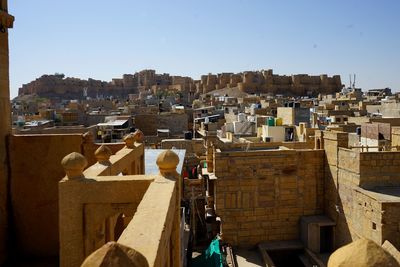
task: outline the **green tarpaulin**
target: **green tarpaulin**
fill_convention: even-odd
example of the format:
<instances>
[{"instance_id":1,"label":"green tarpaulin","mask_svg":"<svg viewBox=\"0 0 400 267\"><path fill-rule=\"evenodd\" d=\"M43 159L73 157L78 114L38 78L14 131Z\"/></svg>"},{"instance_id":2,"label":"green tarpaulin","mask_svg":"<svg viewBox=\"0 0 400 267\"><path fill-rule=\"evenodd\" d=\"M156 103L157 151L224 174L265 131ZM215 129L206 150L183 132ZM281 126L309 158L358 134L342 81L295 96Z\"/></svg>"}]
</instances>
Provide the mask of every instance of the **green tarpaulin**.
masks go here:
<instances>
[{"instance_id":1,"label":"green tarpaulin","mask_svg":"<svg viewBox=\"0 0 400 267\"><path fill-rule=\"evenodd\" d=\"M219 239L218 240L217 238L212 241L207 249L199 256L192 260L190 267L223 267L223 258L220 250Z\"/></svg>"}]
</instances>

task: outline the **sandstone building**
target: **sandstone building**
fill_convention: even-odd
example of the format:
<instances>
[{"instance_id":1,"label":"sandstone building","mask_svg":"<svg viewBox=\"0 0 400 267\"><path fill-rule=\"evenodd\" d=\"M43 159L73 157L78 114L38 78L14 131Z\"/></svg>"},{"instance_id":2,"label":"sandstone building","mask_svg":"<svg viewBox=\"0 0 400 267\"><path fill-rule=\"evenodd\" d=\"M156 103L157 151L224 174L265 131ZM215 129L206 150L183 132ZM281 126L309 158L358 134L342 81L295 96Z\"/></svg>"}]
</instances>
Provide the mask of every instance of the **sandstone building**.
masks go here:
<instances>
[{"instance_id":1,"label":"sandstone building","mask_svg":"<svg viewBox=\"0 0 400 267\"><path fill-rule=\"evenodd\" d=\"M197 91L204 94L214 90L225 88L232 88L237 87L242 91L251 94L278 94L299 96L325 94L331 94L340 91L343 86L339 75L334 75L333 77L329 77L325 74L318 76L310 76L306 74L301 74L288 76L277 75L271 70L253 71L248 71L236 74L232 73L224 73L216 75L210 74L201 76L201 80L196 83Z\"/></svg>"},{"instance_id":2,"label":"sandstone building","mask_svg":"<svg viewBox=\"0 0 400 267\"><path fill-rule=\"evenodd\" d=\"M382 123L362 126L360 135L355 134L355 125L336 121L323 131L313 128L308 129L304 121L299 125L288 125L299 133L301 141L257 142L257 137L241 138L219 138L216 130L224 124L225 119L214 113L214 107L200 107L194 111L196 119L201 119L201 128L192 127L202 133L202 138L164 141L165 150L145 149L143 132L137 131L124 137L124 142L100 144L94 142L92 134L11 135L9 95L8 28L12 27L13 17L7 13L7 0L1 0L0 21L0 109L3 113L0 124L0 264L8 260L9 265L64 266L110 266L113 261L130 266L182 266L184 261L185 214L180 201L198 197L200 205L192 206L196 209L203 208L200 218L216 223L206 231L220 233L223 241L238 246L257 246L269 267L273 261L290 258L276 247L312 255L314 266L326 266L326 259L334 250L355 240L369 239L385 260L396 267L396 263L388 253L399 255L400 174L399 129L394 129ZM251 93L313 94L319 91L333 92L340 88L340 78L314 77L305 76L277 77L270 71L209 75L196 82L184 77L157 76L154 71L146 71L131 75L126 75L107 84L98 83L99 93L105 94L111 90L147 90L154 86L156 92L168 86L167 90L194 90L192 84L197 85L196 94L233 86ZM77 86L70 92L68 86L61 86L58 94L80 94L80 87L88 85L89 81L71 80L56 75L44 78L51 84L71 83ZM357 100L345 101L336 100L326 105L331 116L344 116L347 112L343 107L355 104ZM277 110L279 102L254 97L237 101L242 103L255 101L265 109L257 111L272 114L272 110ZM155 129L146 123L150 119L156 125L174 124L170 121L162 122L155 116L144 116L138 119L146 133L154 134ZM289 124L296 123L295 109L286 109L279 112ZM194 164L199 172L191 180L185 179L183 169ZM370 150L356 141L365 140L366 145L374 144L376 149ZM342 259L334 254L329 266ZM363 246L371 247L371 242L358 241ZM271 128L283 123L276 118ZM228 98L226 108L236 102ZM29 93L38 89L32 84ZM313 114L313 125L318 125ZM391 123L400 125L394 118ZM183 148L172 151L166 148ZM53 90L45 89L44 95Z\"/></svg>"}]
</instances>

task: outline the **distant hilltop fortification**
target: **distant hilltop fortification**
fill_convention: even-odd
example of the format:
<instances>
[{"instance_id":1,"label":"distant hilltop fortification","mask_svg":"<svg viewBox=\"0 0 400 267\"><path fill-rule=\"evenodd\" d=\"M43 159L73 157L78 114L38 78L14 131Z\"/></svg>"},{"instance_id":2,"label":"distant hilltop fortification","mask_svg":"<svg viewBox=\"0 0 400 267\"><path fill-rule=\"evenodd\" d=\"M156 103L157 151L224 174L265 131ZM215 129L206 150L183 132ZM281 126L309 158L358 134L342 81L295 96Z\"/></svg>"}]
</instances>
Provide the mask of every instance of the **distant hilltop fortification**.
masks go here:
<instances>
[{"instance_id":1,"label":"distant hilltop fortification","mask_svg":"<svg viewBox=\"0 0 400 267\"><path fill-rule=\"evenodd\" d=\"M91 97L104 96L125 97L129 95L151 90L155 95L158 91L165 90L170 90L188 92L195 94L204 94L216 90L226 88L237 88L245 93L252 94L259 94L268 93L298 96L336 93L343 88L340 76L336 75L329 77L325 73L314 77L306 74L289 75L291 76L273 74L273 70L247 71L239 73L226 73L202 75L200 80L195 80L190 77L176 76L172 76L166 73L157 75L155 70L143 70L134 74L125 74L120 78L113 79L109 82L92 79L85 80L77 78L69 78L62 74L57 73L53 75L44 75L28 84L24 84L19 90L19 96L31 94L36 94L42 97L47 97L54 98L61 97L65 99L79 99L87 96Z\"/></svg>"}]
</instances>

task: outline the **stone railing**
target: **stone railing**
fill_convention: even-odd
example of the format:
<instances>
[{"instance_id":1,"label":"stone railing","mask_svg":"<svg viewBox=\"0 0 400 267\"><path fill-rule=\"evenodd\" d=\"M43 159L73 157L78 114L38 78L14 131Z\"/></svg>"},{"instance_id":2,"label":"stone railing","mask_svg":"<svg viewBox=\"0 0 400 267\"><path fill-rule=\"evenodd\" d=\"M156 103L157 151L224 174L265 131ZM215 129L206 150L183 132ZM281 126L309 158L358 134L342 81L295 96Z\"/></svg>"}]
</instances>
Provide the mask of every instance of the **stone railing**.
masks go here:
<instances>
[{"instance_id":1,"label":"stone railing","mask_svg":"<svg viewBox=\"0 0 400 267\"><path fill-rule=\"evenodd\" d=\"M66 156L62 161L66 174L59 184L60 259L60 266L64 267L81 265L84 260L83 266L111 266L113 262L126 262L131 266L181 266L180 253L180 211L179 176L175 170L180 160L175 153L169 150L162 152L156 160L160 171L159 175L140 175L144 170L143 144L135 142L132 135L125 139L126 146L113 155L108 147L102 144L95 152L97 163L84 170L88 162L83 155L74 152Z\"/></svg>"}]
</instances>

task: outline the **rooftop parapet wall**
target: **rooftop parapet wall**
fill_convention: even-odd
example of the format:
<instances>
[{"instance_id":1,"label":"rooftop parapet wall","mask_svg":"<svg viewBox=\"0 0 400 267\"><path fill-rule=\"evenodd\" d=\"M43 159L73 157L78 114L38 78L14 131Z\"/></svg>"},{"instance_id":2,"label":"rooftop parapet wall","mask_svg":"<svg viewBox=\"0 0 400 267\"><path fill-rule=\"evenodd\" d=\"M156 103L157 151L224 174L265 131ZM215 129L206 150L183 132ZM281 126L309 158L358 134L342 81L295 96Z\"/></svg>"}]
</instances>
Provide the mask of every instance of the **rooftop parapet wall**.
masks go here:
<instances>
[{"instance_id":1,"label":"rooftop parapet wall","mask_svg":"<svg viewBox=\"0 0 400 267\"><path fill-rule=\"evenodd\" d=\"M338 168L354 175L351 175L356 178L351 179L352 183L363 188L369 188L377 186L400 186L400 152L396 151L365 152L360 152L352 149L339 148L338 153Z\"/></svg>"},{"instance_id":2,"label":"rooftop parapet wall","mask_svg":"<svg viewBox=\"0 0 400 267\"><path fill-rule=\"evenodd\" d=\"M347 133L323 131L326 158L324 195L325 199L325 213L336 222L335 237L335 247L339 247L359 238L364 237L372 240L381 245L386 239L399 247L400 241L398 237L398 218L397 214L400 208L398 195L398 187L400 183L400 151L362 152L357 148L347 149Z\"/></svg>"},{"instance_id":3,"label":"rooftop parapet wall","mask_svg":"<svg viewBox=\"0 0 400 267\"><path fill-rule=\"evenodd\" d=\"M132 175L135 168L131 167L136 157L134 151L138 145L125 139L127 145L113 156L107 146L101 146L95 153L98 162L84 171L87 161L81 154L73 153L66 156L62 162L67 175L59 184L60 226L60 266L79 266L87 256L97 249L100 249L86 259L82 266L101 266L108 261L120 262L121 257L130 261L133 266L181 266L180 229L180 205L179 176L176 170L180 158L173 152L169 150L163 152L156 158L160 173L156 175ZM106 251L116 249L117 246L123 253L114 254ZM102 247L105 243L118 240L118 243L109 244ZM126 175L116 176L118 172Z\"/></svg>"},{"instance_id":4,"label":"rooftop parapet wall","mask_svg":"<svg viewBox=\"0 0 400 267\"><path fill-rule=\"evenodd\" d=\"M116 224L120 213L132 217L135 210L148 186L155 177L141 176L134 176L130 179L125 176L115 176L120 174L127 175L144 174L143 160L144 144L135 142L139 139L138 135L131 134L125 137L125 147L112 156L112 150L105 145L100 146L94 153L97 162L84 171L88 162L84 155L74 152L62 160L62 164L67 175L59 184L59 204L60 262L62 266L78 266L86 256L105 243L108 239L113 240L115 231L111 231L107 224ZM98 235L99 230L103 235Z\"/></svg>"},{"instance_id":5,"label":"rooftop parapet wall","mask_svg":"<svg viewBox=\"0 0 400 267\"><path fill-rule=\"evenodd\" d=\"M360 152L360 186L364 188L369 188L375 186L400 186L400 152L395 152L386 151L382 152Z\"/></svg>"},{"instance_id":6,"label":"rooftop parapet wall","mask_svg":"<svg viewBox=\"0 0 400 267\"><path fill-rule=\"evenodd\" d=\"M14 246L8 245L9 251L15 251L36 257L57 257L59 253L58 216L58 182L64 175L64 171L59 163L66 153L79 152L85 155L90 164L97 162L94 152L99 148L101 144L95 144L88 134L55 134L53 135L12 135L9 139L9 149L11 177L10 191L13 225L13 231L9 231L10 236L14 241ZM136 164L136 170L143 170L143 146L137 146L135 150L137 155ZM123 147L125 143L120 144L109 144L112 154Z\"/></svg>"},{"instance_id":7,"label":"rooftop parapet wall","mask_svg":"<svg viewBox=\"0 0 400 267\"><path fill-rule=\"evenodd\" d=\"M284 147L284 148L300 150L304 149L305 150L314 148L314 144L306 142L271 142L265 143L267 142L260 143L262 142L252 143L224 143L220 141L216 142L216 147L218 147L222 152L229 151L241 151L269 149L277 149L280 147Z\"/></svg>"}]
</instances>

